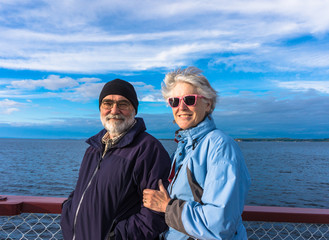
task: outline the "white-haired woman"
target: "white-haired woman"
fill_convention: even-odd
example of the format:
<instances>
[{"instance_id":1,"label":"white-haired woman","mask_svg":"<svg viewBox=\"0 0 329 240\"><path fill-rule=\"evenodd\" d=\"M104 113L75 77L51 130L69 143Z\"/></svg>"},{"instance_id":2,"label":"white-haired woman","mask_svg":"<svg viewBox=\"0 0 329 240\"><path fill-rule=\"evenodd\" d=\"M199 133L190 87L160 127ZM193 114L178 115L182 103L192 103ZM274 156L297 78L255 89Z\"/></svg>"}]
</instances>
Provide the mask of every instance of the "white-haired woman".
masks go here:
<instances>
[{"instance_id":1,"label":"white-haired woman","mask_svg":"<svg viewBox=\"0 0 329 240\"><path fill-rule=\"evenodd\" d=\"M167 191L159 180L159 191L148 189L144 190L143 198L144 206L156 211L165 213L165 219L169 229L161 235L162 239L174 240L187 239L247 239L246 231L242 223L241 215L243 211L245 200L250 183L250 177L242 154L236 142L217 128L211 115L216 105L217 94L198 68L188 67L167 74L162 85L162 94L172 108L174 119L180 128L176 133L175 139L178 143L178 147L172 158L172 179Z\"/></svg>"}]
</instances>

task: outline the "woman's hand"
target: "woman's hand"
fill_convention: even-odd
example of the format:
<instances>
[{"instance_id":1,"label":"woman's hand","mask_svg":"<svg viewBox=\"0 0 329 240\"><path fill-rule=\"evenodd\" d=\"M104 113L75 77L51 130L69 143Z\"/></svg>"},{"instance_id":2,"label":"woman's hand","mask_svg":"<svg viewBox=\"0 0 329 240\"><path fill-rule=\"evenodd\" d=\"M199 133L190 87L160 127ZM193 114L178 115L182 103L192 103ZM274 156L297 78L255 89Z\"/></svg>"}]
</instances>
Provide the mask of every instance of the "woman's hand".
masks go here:
<instances>
[{"instance_id":1,"label":"woman's hand","mask_svg":"<svg viewBox=\"0 0 329 240\"><path fill-rule=\"evenodd\" d=\"M166 208L170 200L171 200L169 195L162 183L162 182L161 178L158 182L159 188L160 191L149 189L145 189L143 192L143 202L144 206L152 210L160 212L165 212L166 210Z\"/></svg>"}]
</instances>

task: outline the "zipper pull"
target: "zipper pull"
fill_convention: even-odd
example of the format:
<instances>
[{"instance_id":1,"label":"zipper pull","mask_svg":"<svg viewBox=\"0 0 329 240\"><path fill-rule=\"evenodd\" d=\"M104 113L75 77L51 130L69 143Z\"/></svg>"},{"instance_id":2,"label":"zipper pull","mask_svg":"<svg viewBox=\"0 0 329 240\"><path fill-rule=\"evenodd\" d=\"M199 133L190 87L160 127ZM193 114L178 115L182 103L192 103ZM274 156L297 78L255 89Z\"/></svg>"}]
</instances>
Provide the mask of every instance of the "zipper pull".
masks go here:
<instances>
[{"instance_id":1,"label":"zipper pull","mask_svg":"<svg viewBox=\"0 0 329 240\"><path fill-rule=\"evenodd\" d=\"M197 142L197 139L194 139L192 143L192 150L194 150L196 146Z\"/></svg>"}]
</instances>

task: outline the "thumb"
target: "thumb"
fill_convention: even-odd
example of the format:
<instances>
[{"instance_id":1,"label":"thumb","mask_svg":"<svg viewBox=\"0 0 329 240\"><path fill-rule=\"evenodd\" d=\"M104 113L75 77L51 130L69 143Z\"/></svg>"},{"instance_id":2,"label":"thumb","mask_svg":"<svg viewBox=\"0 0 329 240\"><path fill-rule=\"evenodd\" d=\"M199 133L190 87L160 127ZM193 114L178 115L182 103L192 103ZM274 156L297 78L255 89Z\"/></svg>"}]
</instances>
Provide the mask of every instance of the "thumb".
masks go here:
<instances>
[{"instance_id":1,"label":"thumb","mask_svg":"<svg viewBox=\"0 0 329 240\"><path fill-rule=\"evenodd\" d=\"M162 192L166 194L167 196L168 194L162 182L162 179L159 179L158 184L160 192Z\"/></svg>"}]
</instances>

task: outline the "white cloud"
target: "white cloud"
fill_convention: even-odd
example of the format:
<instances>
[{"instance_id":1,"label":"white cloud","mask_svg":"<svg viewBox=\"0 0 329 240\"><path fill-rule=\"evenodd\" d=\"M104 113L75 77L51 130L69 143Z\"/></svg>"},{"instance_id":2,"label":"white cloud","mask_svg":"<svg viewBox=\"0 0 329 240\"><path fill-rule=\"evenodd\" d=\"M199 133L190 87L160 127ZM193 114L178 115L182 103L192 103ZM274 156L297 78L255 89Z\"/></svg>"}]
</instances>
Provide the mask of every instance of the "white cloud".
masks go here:
<instances>
[{"instance_id":1,"label":"white cloud","mask_svg":"<svg viewBox=\"0 0 329 240\"><path fill-rule=\"evenodd\" d=\"M19 106L22 106L22 104L18 102L12 100L6 99L0 101L0 113L3 114L7 114L9 115L14 112L19 111Z\"/></svg>"},{"instance_id":2,"label":"white cloud","mask_svg":"<svg viewBox=\"0 0 329 240\"><path fill-rule=\"evenodd\" d=\"M8 109L4 109L2 112L2 113L10 115L11 113L19 111L19 109L17 108L6 108Z\"/></svg>"},{"instance_id":3,"label":"white cloud","mask_svg":"<svg viewBox=\"0 0 329 240\"><path fill-rule=\"evenodd\" d=\"M0 91L0 98L17 98L24 99L28 102L32 102L30 99L60 98L75 102L86 102L97 99L101 90L105 83L100 78L92 77L79 78L75 79L68 77L62 77L55 75L49 75L46 79L36 80L16 80L7 81L4 85L5 89ZM138 96L141 101L156 102L162 101L161 91L155 88L155 86L141 82L130 82L134 87ZM37 88L43 88L47 90L51 90L53 92L40 92ZM13 100L12 102L8 101L2 101L7 105L11 103L15 103Z\"/></svg>"},{"instance_id":4,"label":"white cloud","mask_svg":"<svg viewBox=\"0 0 329 240\"><path fill-rule=\"evenodd\" d=\"M86 102L92 99L98 99L100 93L105 83L104 82L96 83L91 82L87 82L82 84L81 84L77 87L71 89L70 92L61 93L60 95L64 98L69 100L72 101L79 101ZM162 100L160 90L156 90L154 86L143 82L130 82L134 87L140 100L140 101L144 101L157 102Z\"/></svg>"},{"instance_id":5,"label":"white cloud","mask_svg":"<svg viewBox=\"0 0 329 240\"><path fill-rule=\"evenodd\" d=\"M134 87L136 91L141 91L139 92L146 91L156 91L154 86L149 84L147 84L143 82L130 82Z\"/></svg>"},{"instance_id":6,"label":"white cloud","mask_svg":"<svg viewBox=\"0 0 329 240\"><path fill-rule=\"evenodd\" d=\"M147 95L143 96L140 100L142 102L163 102L164 100L163 98L158 96L159 95Z\"/></svg>"},{"instance_id":7,"label":"white cloud","mask_svg":"<svg viewBox=\"0 0 329 240\"><path fill-rule=\"evenodd\" d=\"M102 81L101 80L100 78L90 77L92 78L88 77L90 78L85 77L84 78L80 78L76 80L79 82L89 83Z\"/></svg>"},{"instance_id":8,"label":"white cloud","mask_svg":"<svg viewBox=\"0 0 329 240\"><path fill-rule=\"evenodd\" d=\"M0 106L6 107L13 106L17 105L18 103L14 101L7 99L5 99L1 101L0 102L1 105Z\"/></svg>"},{"instance_id":9,"label":"white cloud","mask_svg":"<svg viewBox=\"0 0 329 240\"><path fill-rule=\"evenodd\" d=\"M163 102L163 98L161 92L161 90L157 89L153 85L144 83L145 82L130 82L134 87L137 93L138 97L141 102Z\"/></svg>"},{"instance_id":10,"label":"white cloud","mask_svg":"<svg viewBox=\"0 0 329 240\"><path fill-rule=\"evenodd\" d=\"M250 55L250 66L241 70L247 70L253 66L253 62L265 62L267 67L273 67L277 70L285 66L291 69L304 67L302 66L325 68L329 66L327 48L323 46L317 50L317 46L301 46L298 51L300 56L293 55L281 44L282 40L305 35L314 35L321 43L321 39L329 30L329 5L327 1L307 1L287 0L265 1L256 0L246 2L241 0L225 1L221 0L208 2L196 1L138 1L97 1L74 0L70 1L41 1L37 4L31 1L16 1L0 3L0 34L0 67L12 69L28 69L44 71L87 72L98 72L141 70L153 68L170 68L174 66L187 65L195 60L205 58L214 54L231 53L241 53ZM305 61L316 49L315 61ZM280 59L285 59L281 65ZM230 58L233 62L238 59Z\"/></svg>"},{"instance_id":11,"label":"white cloud","mask_svg":"<svg viewBox=\"0 0 329 240\"><path fill-rule=\"evenodd\" d=\"M70 88L79 85L77 81L69 77L60 78L60 76L54 75L50 75L47 79L37 80L24 80L12 81L10 85L14 88L25 89L34 89L42 87L49 90L57 90L65 88Z\"/></svg>"},{"instance_id":12,"label":"white cloud","mask_svg":"<svg viewBox=\"0 0 329 240\"><path fill-rule=\"evenodd\" d=\"M278 87L289 89L295 91L302 91L304 92L310 90L315 90L324 93L329 94L329 81L300 81L282 82L277 81L274 83L276 83Z\"/></svg>"},{"instance_id":13,"label":"white cloud","mask_svg":"<svg viewBox=\"0 0 329 240\"><path fill-rule=\"evenodd\" d=\"M71 101L82 102L87 102L91 99L98 99L98 97L102 88L104 85L104 83L84 83L86 84L81 84L81 85L71 90L71 92L67 93L62 93L61 95L62 97Z\"/></svg>"}]
</instances>

